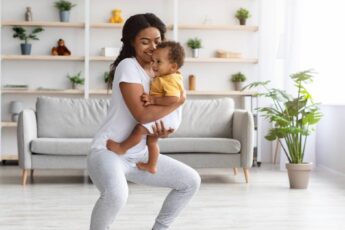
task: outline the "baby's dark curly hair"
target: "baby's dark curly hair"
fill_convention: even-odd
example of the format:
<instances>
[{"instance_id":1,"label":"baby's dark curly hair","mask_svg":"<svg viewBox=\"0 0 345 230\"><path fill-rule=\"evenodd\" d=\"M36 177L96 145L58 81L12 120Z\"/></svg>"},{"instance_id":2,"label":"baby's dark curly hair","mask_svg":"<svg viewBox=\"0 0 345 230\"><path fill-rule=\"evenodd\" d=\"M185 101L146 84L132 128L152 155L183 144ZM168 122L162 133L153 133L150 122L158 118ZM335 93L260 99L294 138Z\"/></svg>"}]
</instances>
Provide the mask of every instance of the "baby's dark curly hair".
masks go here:
<instances>
[{"instance_id":1,"label":"baby's dark curly hair","mask_svg":"<svg viewBox=\"0 0 345 230\"><path fill-rule=\"evenodd\" d=\"M172 41L163 41L157 45L157 49L159 49L168 48L169 50L168 58L171 63L176 63L178 66L178 68L181 68L184 62L185 54L183 47L180 44L180 43Z\"/></svg>"}]
</instances>

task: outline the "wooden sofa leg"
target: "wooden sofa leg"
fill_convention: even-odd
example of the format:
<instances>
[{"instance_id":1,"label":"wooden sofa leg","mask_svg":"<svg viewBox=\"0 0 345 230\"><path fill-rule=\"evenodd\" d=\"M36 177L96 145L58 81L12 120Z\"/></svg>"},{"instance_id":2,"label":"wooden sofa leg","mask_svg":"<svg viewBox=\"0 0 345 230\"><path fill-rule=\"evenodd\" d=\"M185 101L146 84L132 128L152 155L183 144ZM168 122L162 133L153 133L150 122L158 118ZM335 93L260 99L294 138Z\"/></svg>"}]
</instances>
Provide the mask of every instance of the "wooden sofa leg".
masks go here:
<instances>
[{"instance_id":1,"label":"wooden sofa leg","mask_svg":"<svg viewBox=\"0 0 345 230\"><path fill-rule=\"evenodd\" d=\"M234 175L237 175L237 168L233 168Z\"/></svg>"},{"instance_id":2,"label":"wooden sofa leg","mask_svg":"<svg viewBox=\"0 0 345 230\"><path fill-rule=\"evenodd\" d=\"M243 168L246 182L247 184L249 181L249 169L247 168Z\"/></svg>"},{"instance_id":3,"label":"wooden sofa leg","mask_svg":"<svg viewBox=\"0 0 345 230\"><path fill-rule=\"evenodd\" d=\"M22 185L26 185L28 173L28 170L24 169L22 171Z\"/></svg>"}]
</instances>

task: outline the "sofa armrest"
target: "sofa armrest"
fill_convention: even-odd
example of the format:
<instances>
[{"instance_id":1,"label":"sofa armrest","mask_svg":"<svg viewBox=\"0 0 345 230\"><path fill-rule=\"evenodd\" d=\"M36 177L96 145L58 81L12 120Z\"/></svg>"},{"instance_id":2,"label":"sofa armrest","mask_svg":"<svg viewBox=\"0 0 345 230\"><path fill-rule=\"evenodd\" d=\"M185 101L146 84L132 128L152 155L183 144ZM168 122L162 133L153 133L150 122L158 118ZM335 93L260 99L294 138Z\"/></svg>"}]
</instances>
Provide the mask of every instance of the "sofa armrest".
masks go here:
<instances>
[{"instance_id":1,"label":"sofa armrest","mask_svg":"<svg viewBox=\"0 0 345 230\"><path fill-rule=\"evenodd\" d=\"M30 149L30 145L32 140L37 138L37 123L35 111L27 109L25 110L24 110L19 114L17 132L18 155L19 164L20 168L25 169L31 169L32 167L31 158L32 154Z\"/></svg>"},{"instance_id":2,"label":"sofa armrest","mask_svg":"<svg viewBox=\"0 0 345 230\"><path fill-rule=\"evenodd\" d=\"M233 138L240 141L241 145L241 166L245 168L249 168L252 166L253 160L254 135L254 121L253 116L251 112L246 110L236 110L234 111L233 120Z\"/></svg>"}]
</instances>

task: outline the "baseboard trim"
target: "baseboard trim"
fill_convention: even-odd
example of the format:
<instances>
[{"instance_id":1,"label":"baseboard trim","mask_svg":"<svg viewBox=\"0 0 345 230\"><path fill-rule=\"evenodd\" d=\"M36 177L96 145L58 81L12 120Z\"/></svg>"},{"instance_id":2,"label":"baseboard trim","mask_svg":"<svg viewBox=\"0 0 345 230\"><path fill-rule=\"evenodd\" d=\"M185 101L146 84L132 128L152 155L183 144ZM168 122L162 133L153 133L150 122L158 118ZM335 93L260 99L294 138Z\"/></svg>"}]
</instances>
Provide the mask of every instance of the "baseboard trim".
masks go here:
<instances>
[{"instance_id":1,"label":"baseboard trim","mask_svg":"<svg viewBox=\"0 0 345 230\"><path fill-rule=\"evenodd\" d=\"M318 164L317 167L329 172L330 172L337 175L345 177L345 173L335 170L321 164Z\"/></svg>"}]
</instances>

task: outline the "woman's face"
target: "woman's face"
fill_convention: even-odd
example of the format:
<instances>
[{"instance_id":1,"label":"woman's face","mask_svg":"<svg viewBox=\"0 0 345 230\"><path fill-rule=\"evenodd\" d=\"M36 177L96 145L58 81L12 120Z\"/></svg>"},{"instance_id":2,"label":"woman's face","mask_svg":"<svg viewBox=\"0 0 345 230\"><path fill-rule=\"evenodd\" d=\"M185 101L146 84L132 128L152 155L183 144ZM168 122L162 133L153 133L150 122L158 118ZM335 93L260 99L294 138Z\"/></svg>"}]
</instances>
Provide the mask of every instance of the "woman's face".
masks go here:
<instances>
[{"instance_id":1,"label":"woman's face","mask_svg":"<svg viewBox=\"0 0 345 230\"><path fill-rule=\"evenodd\" d=\"M135 38L133 44L136 53L136 57L140 64L145 65L143 64L148 64L152 62L152 56L153 52L156 48L156 47L161 41L161 37L160 32L157 28L151 27L149 27L139 32L137 36Z\"/></svg>"}]
</instances>

